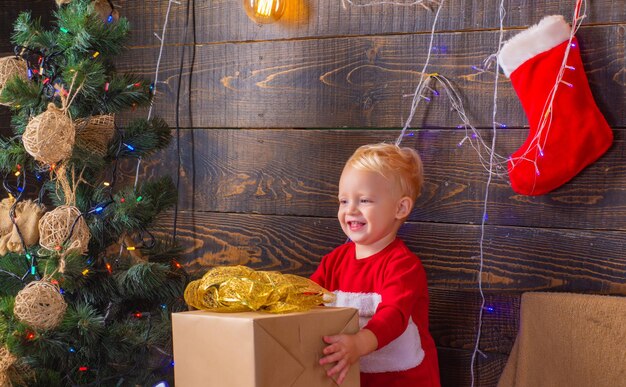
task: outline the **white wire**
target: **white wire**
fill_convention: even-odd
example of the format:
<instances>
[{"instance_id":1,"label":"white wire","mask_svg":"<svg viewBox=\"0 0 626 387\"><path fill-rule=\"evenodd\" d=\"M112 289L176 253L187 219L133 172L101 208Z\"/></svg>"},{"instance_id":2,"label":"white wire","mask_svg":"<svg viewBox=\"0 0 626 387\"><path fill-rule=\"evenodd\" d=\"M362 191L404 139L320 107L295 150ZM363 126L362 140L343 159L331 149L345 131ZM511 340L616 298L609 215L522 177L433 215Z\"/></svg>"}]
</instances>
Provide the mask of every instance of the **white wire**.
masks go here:
<instances>
[{"instance_id":1,"label":"white wire","mask_svg":"<svg viewBox=\"0 0 626 387\"><path fill-rule=\"evenodd\" d=\"M151 118L155 97L157 93L158 84L159 80L158 79L160 68L160 66L163 54L165 40L165 36L170 15L171 11L172 3L179 4L182 4L178 1L174 0L168 0L168 6L163 26L161 36L155 34L160 41L160 47L155 72L153 93L153 97L150 103L147 119L149 120ZM135 176L134 189L138 188L137 187L139 176L139 169L143 158L139 157L137 163Z\"/></svg>"},{"instance_id":2,"label":"white wire","mask_svg":"<svg viewBox=\"0 0 626 387\"><path fill-rule=\"evenodd\" d=\"M346 10L346 3L347 3L354 7L369 7L379 5L384 5L409 6L419 5L429 10L433 10L429 6L430 3L435 4L439 4L439 1L435 0L417 0L409 2L402 2L383 0L370 2L363 4L357 4L351 0L342 0L342 7Z\"/></svg>"},{"instance_id":3,"label":"white wire","mask_svg":"<svg viewBox=\"0 0 626 387\"><path fill-rule=\"evenodd\" d=\"M420 80L413 95L413 98L410 113L400 134L396 140L395 144L399 146L403 138L413 119L415 113L420 102L424 98L422 93L429 83L425 82L425 78L427 67L429 66L433 43L435 30L439 14L444 4L444 0L440 0L433 22L430 34L430 38L427 57L421 72L420 75ZM426 79L430 80L430 74Z\"/></svg>"},{"instance_id":4,"label":"white wire","mask_svg":"<svg viewBox=\"0 0 626 387\"><path fill-rule=\"evenodd\" d=\"M471 387L475 386L475 368L476 356L480 351L479 349L482 330L483 316L485 305L485 297L482 284L482 277L484 266L484 248L485 226L488 214L487 209L489 194L489 190L493 175L493 165L498 124L496 120L497 112L498 83L499 75L499 60L496 54L494 87L493 98L492 127L493 136L490 150L489 171L487 182L485 188L485 192L483 206L483 215L481 221L481 231L479 245L479 260L478 283L478 288L481 300L479 312L476 338L471 360L470 368L471 380ZM506 12L504 6L504 0L501 0L499 6L499 34L497 50L499 52L502 46L504 32L503 25Z\"/></svg>"}]
</instances>

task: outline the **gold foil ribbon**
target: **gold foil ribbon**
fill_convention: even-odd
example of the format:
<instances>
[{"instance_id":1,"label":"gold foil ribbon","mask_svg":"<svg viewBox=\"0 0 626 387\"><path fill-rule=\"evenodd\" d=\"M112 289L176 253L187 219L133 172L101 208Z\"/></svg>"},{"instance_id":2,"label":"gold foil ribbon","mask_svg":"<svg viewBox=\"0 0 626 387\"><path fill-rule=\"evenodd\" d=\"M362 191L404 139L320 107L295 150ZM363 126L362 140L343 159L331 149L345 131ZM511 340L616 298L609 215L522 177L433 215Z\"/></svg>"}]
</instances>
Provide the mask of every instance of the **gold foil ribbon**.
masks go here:
<instances>
[{"instance_id":1,"label":"gold foil ribbon","mask_svg":"<svg viewBox=\"0 0 626 387\"><path fill-rule=\"evenodd\" d=\"M188 305L198 309L221 312L263 311L273 313L282 313L306 311L325 302L332 302L335 295L309 279L300 276L269 271L256 271L244 266L226 266L210 269L201 279L190 282L185 291L184 298Z\"/></svg>"}]
</instances>

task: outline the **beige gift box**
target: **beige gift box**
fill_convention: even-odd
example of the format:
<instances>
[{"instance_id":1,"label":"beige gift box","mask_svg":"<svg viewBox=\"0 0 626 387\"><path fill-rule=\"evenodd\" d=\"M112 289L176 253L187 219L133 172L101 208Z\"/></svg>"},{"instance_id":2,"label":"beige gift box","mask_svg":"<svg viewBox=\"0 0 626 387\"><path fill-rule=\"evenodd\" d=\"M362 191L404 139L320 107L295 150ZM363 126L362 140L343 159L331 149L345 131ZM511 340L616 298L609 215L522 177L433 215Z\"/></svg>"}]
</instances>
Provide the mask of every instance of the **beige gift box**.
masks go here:
<instances>
[{"instance_id":1,"label":"beige gift box","mask_svg":"<svg viewBox=\"0 0 626 387\"><path fill-rule=\"evenodd\" d=\"M175 370L175 382L177 387L330 387L338 385L325 373L331 366L321 367L318 360L323 356L322 351L325 346L321 336L345 333L353 334L359 331L357 310L352 308L317 307L307 312L282 314L272 314L257 312L229 313L218 313L203 311L178 312L172 315ZM354 364L341 387L359 387L359 366Z\"/></svg>"}]
</instances>

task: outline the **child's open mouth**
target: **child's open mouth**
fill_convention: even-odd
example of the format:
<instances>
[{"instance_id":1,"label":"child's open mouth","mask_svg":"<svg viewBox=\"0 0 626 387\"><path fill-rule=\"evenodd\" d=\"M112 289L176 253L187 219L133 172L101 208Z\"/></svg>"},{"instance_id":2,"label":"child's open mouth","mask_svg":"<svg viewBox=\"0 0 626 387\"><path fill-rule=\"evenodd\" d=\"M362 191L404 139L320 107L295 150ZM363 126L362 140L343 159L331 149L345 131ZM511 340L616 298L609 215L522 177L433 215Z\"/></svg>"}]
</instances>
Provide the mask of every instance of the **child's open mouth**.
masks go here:
<instances>
[{"instance_id":1,"label":"child's open mouth","mask_svg":"<svg viewBox=\"0 0 626 387\"><path fill-rule=\"evenodd\" d=\"M346 223L348 224L350 230L352 231L356 231L362 228L365 224L366 223L361 222L351 221Z\"/></svg>"}]
</instances>

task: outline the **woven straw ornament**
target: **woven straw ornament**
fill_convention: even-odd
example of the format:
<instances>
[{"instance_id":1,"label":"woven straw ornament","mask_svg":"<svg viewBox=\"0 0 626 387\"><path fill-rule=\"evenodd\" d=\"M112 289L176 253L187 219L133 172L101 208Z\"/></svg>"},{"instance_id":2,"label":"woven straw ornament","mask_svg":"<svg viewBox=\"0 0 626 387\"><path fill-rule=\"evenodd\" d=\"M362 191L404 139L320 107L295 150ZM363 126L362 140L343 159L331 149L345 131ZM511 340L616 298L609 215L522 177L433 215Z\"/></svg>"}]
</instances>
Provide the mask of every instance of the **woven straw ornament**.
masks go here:
<instances>
[{"instance_id":1,"label":"woven straw ornament","mask_svg":"<svg viewBox=\"0 0 626 387\"><path fill-rule=\"evenodd\" d=\"M90 236L89 228L77 207L62 205L43 215L39 222L40 246L49 251L59 251L63 248L63 255L73 251L77 251L81 254L87 253ZM72 232L67 245L63 246L70 233ZM63 272L62 267L59 271ZM74 230L71 229L74 224Z\"/></svg>"},{"instance_id":2,"label":"woven straw ornament","mask_svg":"<svg viewBox=\"0 0 626 387\"><path fill-rule=\"evenodd\" d=\"M114 114L110 114L108 115L101 115L95 116L85 119L77 120L75 124L76 128L76 146L86 150L95 155L102 158L108 153L108 145L115 133Z\"/></svg>"},{"instance_id":3,"label":"woven straw ornament","mask_svg":"<svg viewBox=\"0 0 626 387\"><path fill-rule=\"evenodd\" d=\"M2 346L4 347L0 347L0 373L3 373L9 369L13 364L16 360L16 357L12 354L10 352L7 347ZM0 384L1 387L4 384Z\"/></svg>"},{"instance_id":4,"label":"woven straw ornament","mask_svg":"<svg viewBox=\"0 0 626 387\"><path fill-rule=\"evenodd\" d=\"M38 330L48 330L56 328L62 320L67 309L67 305L57 286L47 281L34 281L26 285L17 295L15 299L14 314L19 320Z\"/></svg>"},{"instance_id":5,"label":"woven straw ornament","mask_svg":"<svg viewBox=\"0 0 626 387\"><path fill-rule=\"evenodd\" d=\"M0 93L1 93L8 80L15 76L27 79L27 70L28 72L26 61L18 57L12 56L0 58ZM10 106L10 103L0 103L0 105Z\"/></svg>"},{"instance_id":6,"label":"woven straw ornament","mask_svg":"<svg viewBox=\"0 0 626 387\"><path fill-rule=\"evenodd\" d=\"M75 126L72 120L65 114L63 110L58 108L51 102L46 111L32 118L28 124L22 137L25 150L37 161L47 164L53 164L66 159L71 156L75 139Z\"/></svg>"}]
</instances>

